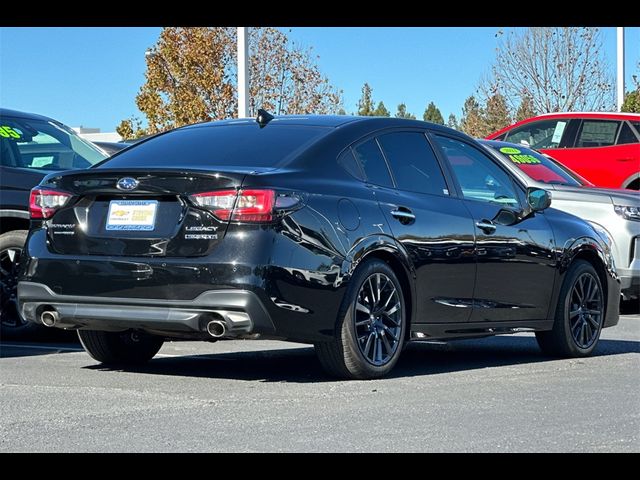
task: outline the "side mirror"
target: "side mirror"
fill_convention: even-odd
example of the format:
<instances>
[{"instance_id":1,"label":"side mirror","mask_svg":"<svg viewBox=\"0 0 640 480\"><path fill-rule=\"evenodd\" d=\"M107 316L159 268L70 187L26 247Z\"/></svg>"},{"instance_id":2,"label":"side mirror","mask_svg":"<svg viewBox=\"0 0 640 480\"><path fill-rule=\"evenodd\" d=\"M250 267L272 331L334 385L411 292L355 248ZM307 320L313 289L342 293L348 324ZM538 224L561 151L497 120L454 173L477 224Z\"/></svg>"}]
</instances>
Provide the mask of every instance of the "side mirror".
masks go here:
<instances>
[{"instance_id":1,"label":"side mirror","mask_svg":"<svg viewBox=\"0 0 640 480\"><path fill-rule=\"evenodd\" d=\"M551 205L551 194L546 190L538 188L533 187L529 187L527 190L527 201L529 205L534 212L545 210L547 208Z\"/></svg>"}]
</instances>

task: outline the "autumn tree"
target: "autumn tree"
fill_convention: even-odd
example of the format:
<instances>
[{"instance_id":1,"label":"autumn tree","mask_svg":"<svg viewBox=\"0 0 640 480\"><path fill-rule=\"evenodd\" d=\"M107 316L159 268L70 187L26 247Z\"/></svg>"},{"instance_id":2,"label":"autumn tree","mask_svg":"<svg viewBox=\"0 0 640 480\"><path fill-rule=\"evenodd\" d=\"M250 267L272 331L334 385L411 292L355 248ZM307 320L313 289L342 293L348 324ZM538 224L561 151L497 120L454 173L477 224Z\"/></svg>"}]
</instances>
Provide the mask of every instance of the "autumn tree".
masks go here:
<instances>
[{"instance_id":1,"label":"autumn tree","mask_svg":"<svg viewBox=\"0 0 640 480\"><path fill-rule=\"evenodd\" d=\"M278 115L299 114L321 114L336 113L341 105L341 93L330 84L328 79L320 71L312 55L312 50L299 48L294 42L290 42L286 34L275 28L250 28L249 44L251 55L250 82L250 115L255 116L259 108L263 108Z\"/></svg>"},{"instance_id":2,"label":"autumn tree","mask_svg":"<svg viewBox=\"0 0 640 480\"><path fill-rule=\"evenodd\" d=\"M459 130L459 124L457 118L455 114L451 113L448 118L447 122L447 126L456 130Z\"/></svg>"},{"instance_id":3,"label":"autumn tree","mask_svg":"<svg viewBox=\"0 0 640 480\"><path fill-rule=\"evenodd\" d=\"M389 117L390 117L390 113L382 101L380 101L377 106L373 113L374 116Z\"/></svg>"},{"instance_id":4,"label":"autumn tree","mask_svg":"<svg viewBox=\"0 0 640 480\"><path fill-rule=\"evenodd\" d=\"M191 123L233 117L237 111L236 29L232 27L164 27L157 42L147 53L145 81L136 97L136 104L147 120L149 134ZM264 108L277 114L333 113L340 107L341 95L321 73L310 51L298 47L281 31L270 27L249 29L250 114L255 115L258 108ZM124 132L135 131L135 119L123 120L118 128Z\"/></svg>"},{"instance_id":5,"label":"autumn tree","mask_svg":"<svg viewBox=\"0 0 640 480\"><path fill-rule=\"evenodd\" d=\"M514 122L517 122L536 116L537 114L533 105L533 101L529 95L523 95L519 106L515 114Z\"/></svg>"},{"instance_id":6,"label":"autumn tree","mask_svg":"<svg viewBox=\"0 0 640 480\"><path fill-rule=\"evenodd\" d=\"M395 115L396 118L400 118L409 119L415 120L417 118L412 114L407 112L407 108L405 102L401 103L397 106L397 111Z\"/></svg>"},{"instance_id":7,"label":"autumn tree","mask_svg":"<svg viewBox=\"0 0 640 480\"><path fill-rule=\"evenodd\" d=\"M362 88L362 92L361 97L358 102L358 106L357 115L364 116L371 116L375 115L375 109L373 100L372 95L372 89L368 83L365 83Z\"/></svg>"},{"instance_id":8,"label":"autumn tree","mask_svg":"<svg viewBox=\"0 0 640 480\"><path fill-rule=\"evenodd\" d=\"M116 128L116 132L125 140L129 140L136 139L146 134L146 130L142 127L142 123L140 119L134 117L130 117L130 118L122 121Z\"/></svg>"},{"instance_id":9,"label":"autumn tree","mask_svg":"<svg viewBox=\"0 0 640 480\"><path fill-rule=\"evenodd\" d=\"M472 95L465 100L462 112L462 117L460 121L460 130L469 135L475 137L483 137L490 133L487 128L484 119L484 112L476 98Z\"/></svg>"},{"instance_id":10,"label":"autumn tree","mask_svg":"<svg viewBox=\"0 0 640 480\"><path fill-rule=\"evenodd\" d=\"M499 130L511 124L511 120L505 97L500 92L496 92L487 99L485 110L485 117L484 119L485 127L489 133Z\"/></svg>"},{"instance_id":11,"label":"autumn tree","mask_svg":"<svg viewBox=\"0 0 640 480\"><path fill-rule=\"evenodd\" d=\"M612 81L608 72L602 47L600 29L591 27L533 27L518 31L512 31L503 37L498 46L489 84L498 86L505 99L510 110L515 111L527 96L532 102L532 110L539 112L609 110L614 106Z\"/></svg>"},{"instance_id":12,"label":"autumn tree","mask_svg":"<svg viewBox=\"0 0 640 480\"><path fill-rule=\"evenodd\" d=\"M440 111L433 102L430 102L426 108L423 117L424 121L435 123L437 124L444 125L444 120L442 115Z\"/></svg>"}]
</instances>

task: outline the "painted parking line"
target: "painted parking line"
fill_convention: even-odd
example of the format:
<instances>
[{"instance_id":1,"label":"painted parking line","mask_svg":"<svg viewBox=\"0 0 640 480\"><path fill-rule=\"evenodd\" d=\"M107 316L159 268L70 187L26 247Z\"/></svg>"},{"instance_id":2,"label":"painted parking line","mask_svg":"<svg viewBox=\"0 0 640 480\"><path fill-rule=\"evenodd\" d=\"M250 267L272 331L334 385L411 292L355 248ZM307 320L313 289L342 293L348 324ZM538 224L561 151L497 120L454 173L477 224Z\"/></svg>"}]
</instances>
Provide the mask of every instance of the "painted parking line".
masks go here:
<instances>
[{"instance_id":1,"label":"painted parking line","mask_svg":"<svg viewBox=\"0 0 640 480\"><path fill-rule=\"evenodd\" d=\"M14 344L0 343L0 348L6 347L13 348L36 349L42 350L63 351L73 351L77 352L84 351L82 348L62 347L46 346L23 344Z\"/></svg>"},{"instance_id":2,"label":"painted parking line","mask_svg":"<svg viewBox=\"0 0 640 480\"><path fill-rule=\"evenodd\" d=\"M77 347L62 347L48 346L25 344L16 344L0 343L0 349L4 347L13 348L33 349L38 350L62 351L77 352L84 352L84 349ZM156 354L155 357L178 357L182 355L162 354Z\"/></svg>"}]
</instances>

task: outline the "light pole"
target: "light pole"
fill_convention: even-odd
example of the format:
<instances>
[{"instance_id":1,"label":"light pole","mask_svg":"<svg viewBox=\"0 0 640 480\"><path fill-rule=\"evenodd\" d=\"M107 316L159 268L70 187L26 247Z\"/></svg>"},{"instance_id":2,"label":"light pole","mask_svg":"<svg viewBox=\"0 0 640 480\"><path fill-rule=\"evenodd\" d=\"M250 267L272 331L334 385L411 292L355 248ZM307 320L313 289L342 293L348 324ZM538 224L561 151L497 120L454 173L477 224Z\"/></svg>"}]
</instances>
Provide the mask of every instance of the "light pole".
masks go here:
<instances>
[{"instance_id":1,"label":"light pole","mask_svg":"<svg viewBox=\"0 0 640 480\"><path fill-rule=\"evenodd\" d=\"M617 102L616 100L617 111L621 111L624 100L625 93L624 50L624 27L617 27L617 85L616 92Z\"/></svg>"},{"instance_id":2,"label":"light pole","mask_svg":"<svg viewBox=\"0 0 640 480\"><path fill-rule=\"evenodd\" d=\"M248 27L237 27L237 54L238 102L238 118L249 118L249 79L248 56Z\"/></svg>"}]
</instances>

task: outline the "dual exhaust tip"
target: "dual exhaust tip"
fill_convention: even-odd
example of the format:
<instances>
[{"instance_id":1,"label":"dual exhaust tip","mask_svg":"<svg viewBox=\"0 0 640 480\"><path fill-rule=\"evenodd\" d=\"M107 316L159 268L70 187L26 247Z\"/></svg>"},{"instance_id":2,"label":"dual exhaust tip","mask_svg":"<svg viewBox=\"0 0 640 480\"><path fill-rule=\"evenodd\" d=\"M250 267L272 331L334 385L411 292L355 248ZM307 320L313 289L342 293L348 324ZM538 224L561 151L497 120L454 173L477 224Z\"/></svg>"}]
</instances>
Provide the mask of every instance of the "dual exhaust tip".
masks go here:
<instances>
[{"instance_id":1,"label":"dual exhaust tip","mask_svg":"<svg viewBox=\"0 0 640 480\"><path fill-rule=\"evenodd\" d=\"M206 326L206 330L209 335L214 338L222 338L227 332L226 323L220 320L214 320L208 322Z\"/></svg>"},{"instance_id":2,"label":"dual exhaust tip","mask_svg":"<svg viewBox=\"0 0 640 480\"><path fill-rule=\"evenodd\" d=\"M227 332L227 330L225 322L220 320L211 320L206 325L206 330L209 335L214 338L222 338ZM44 310L39 317L42 324L48 327L53 327L60 321L60 314L55 310Z\"/></svg>"},{"instance_id":3,"label":"dual exhaust tip","mask_svg":"<svg viewBox=\"0 0 640 480\"><path fill-rule=\"evenodd\" d=\"M46 310L41 313L40 317L41 323L47 327L54 327L58 323L60 318L59 313L55 310Z\"/></svg>"}]
</instances>

